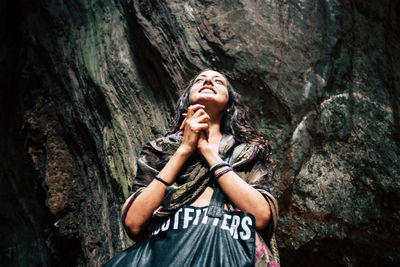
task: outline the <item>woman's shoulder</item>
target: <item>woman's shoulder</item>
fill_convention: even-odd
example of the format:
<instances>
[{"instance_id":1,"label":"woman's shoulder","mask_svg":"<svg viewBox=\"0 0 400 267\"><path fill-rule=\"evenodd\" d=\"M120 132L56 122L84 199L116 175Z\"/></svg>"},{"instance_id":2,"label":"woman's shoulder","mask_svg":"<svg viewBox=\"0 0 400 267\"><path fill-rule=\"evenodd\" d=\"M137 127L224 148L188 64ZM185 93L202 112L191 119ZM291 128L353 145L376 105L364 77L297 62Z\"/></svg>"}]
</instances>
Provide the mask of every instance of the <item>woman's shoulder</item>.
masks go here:
<instances>
[{"instance_id":1,"label":"woman's shoulder","mask_svg":"<svg viewBox=\"0 0 400 267\"><path fill-rule=\"evenodd\" d=\"M261 146L257 144L241 143L236 143L233 150L232 154L232 158L235 165L252 165L256 162L260 160L262 160L262 155L263 151Z\"/></svg>"}]
</instances>

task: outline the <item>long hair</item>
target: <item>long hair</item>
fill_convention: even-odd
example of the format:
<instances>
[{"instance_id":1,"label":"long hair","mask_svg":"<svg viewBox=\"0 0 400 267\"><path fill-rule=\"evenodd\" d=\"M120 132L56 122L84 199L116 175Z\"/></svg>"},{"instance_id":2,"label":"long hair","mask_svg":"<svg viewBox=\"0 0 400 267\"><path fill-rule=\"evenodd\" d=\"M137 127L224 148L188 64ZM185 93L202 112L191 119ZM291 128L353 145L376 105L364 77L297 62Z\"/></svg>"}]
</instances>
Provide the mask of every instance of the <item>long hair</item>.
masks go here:
<instances>
[{"instance_id":1,"label":"long hair","mask_svg":"<svg viewBox=\"0 0 400 267\"><path fill-rule=\"evenodd\" d=\"M256 144L262 147L262 157L266 160L270 161L271 148L267 139L252 128L249 123L249 115L247 107L240 103L239 96L235 91L224 74L221 73L227 81L228 99L227 108L230 110L224 116L221 121L220 129L222 134L229 134L233 136L238 143L245 143ZM210 69L207 69L200 72L192 79L184 90L177 103L174 119L173 120L169 132L171 134L178 132L180 126L184 119L181 113L186 113L190 104L189 99L190 91L197 76Z\"/></svg>"}]
</instances>

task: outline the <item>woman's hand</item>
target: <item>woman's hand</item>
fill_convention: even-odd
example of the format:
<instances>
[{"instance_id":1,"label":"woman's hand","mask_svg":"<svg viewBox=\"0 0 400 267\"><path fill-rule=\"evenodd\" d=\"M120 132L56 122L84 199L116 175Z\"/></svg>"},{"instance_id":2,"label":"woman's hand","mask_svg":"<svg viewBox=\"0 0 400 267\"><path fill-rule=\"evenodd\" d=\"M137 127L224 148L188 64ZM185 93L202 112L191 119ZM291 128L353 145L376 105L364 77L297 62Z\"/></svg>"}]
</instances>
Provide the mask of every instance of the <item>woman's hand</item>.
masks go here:
<instances>
[{"instance_id":1,"label":"woman's hand","mask_svg":"<svg viewBox=\"0 0 400 267\"><path fill-rule=\"evenodd\" d=\"M183 136L181 145L180 149L188 153L193 153L198 147L199 134L202 132L208 132L209 127L208 122L210 119L209 115L204 111L205 106L200 104L196 104L188 107L188 111L185 119L182 123L180 129L183 130Z\"/></svg>"},{"instance_id":2,"label":"woman's hand","mask_svg":"<svg viewBox=\"0 0 400 267\"><path fill-rule=\"evenodd\" d=\"M215 153L217 156L218 154L218 147L219 143L212 143L210 142L210 138L209 134L208 137L205 131L201 131L199 134L199 140L198 138L197 148L199 152L202 156L206 158L208 154L213 153Z\"/></svg>"}]
</instances>

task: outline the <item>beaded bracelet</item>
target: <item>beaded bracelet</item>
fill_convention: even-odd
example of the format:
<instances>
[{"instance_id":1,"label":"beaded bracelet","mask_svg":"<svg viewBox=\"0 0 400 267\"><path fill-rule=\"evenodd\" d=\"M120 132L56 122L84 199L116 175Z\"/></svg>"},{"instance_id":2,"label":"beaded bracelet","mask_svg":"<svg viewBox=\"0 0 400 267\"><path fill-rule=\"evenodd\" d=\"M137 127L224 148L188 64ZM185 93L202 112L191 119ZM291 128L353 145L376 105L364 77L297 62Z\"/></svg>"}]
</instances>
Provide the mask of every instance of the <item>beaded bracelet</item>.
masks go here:
<instances>
[{"instance_id":1,"label":"beaded bracelet","mask_svg":"<svg viewBox=\"0 0 400 267\"><path fill-rule=\"evenodd\" d=\"M222 167L226 167L224 166L230 167L230 166L227 162L223 161L216 163L211 166L209 170L210 170L211 174L212 173L218 169Z\"/></svg>"},{"instance_id":2,"label":"beaded bracelet","mask_svg":"<svg viewBox=\"0 0 400 267\"><path fill-rule=\"evenodd\" d=\"M224 174L228 172L233 170L233 168L231 167L229 168L228 168L220 172L214 176L215 181L216 180Z\"/></svg>"},{"instance_id":3,"label":"beaded bracelet","mask_svg":"<svg viewBox=\"0 0 400 267\"><path fill-rule=\"evenodd\" d=\"M162 179L158 176L156 175L154 178L168 187L169 185L170 187L170 184L166 182L166 181Z\"/></svg>"}]
</instances>

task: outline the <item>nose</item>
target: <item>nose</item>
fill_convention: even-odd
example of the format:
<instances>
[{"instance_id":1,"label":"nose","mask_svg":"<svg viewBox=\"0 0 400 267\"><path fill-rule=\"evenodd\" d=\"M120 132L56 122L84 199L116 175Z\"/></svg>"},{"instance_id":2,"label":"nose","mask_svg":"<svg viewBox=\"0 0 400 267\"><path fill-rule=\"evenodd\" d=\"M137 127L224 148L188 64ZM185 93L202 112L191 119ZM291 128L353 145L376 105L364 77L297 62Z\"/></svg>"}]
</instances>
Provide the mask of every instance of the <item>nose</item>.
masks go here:
<instances>
[{"instance_id":1,"label":"nose","mask_svg":"<svg viewBox=\"0 0 400 267\"><path fill-rule=\"evenodd\" d=\"M213 85L212 80L210 77L206 77L204 80L203 84L206 85L206 84Z\"/></svg>"}]
</instances>

